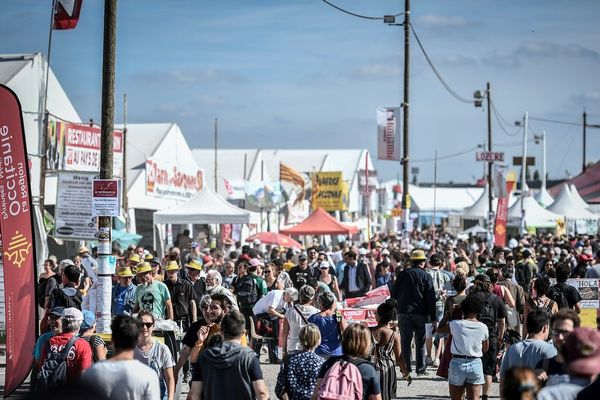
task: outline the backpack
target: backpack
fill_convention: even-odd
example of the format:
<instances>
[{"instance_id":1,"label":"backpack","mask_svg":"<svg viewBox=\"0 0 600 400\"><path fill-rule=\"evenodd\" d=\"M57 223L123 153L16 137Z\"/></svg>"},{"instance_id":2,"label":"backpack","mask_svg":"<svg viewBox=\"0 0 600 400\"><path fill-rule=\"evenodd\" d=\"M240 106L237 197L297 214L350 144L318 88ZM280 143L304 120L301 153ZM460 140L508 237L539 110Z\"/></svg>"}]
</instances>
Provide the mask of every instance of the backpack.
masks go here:
<instances>
[{"instance_id":1,"label":"backpack","mask_svg":"<svg viewBox=\"0 0 600 400\"><path fill-rule=\"evenodd\" d=\"M568 309L570 308L567 300L563 292L556 285L551 287L547 295L547 297L551 299L556 302L559 309L567 308Z\"/></svg>"},{"instance_id":2,"label":"backpack","mask_svg":"<svg viewBox=\"0 0 600 400\"><path fill-rule=\"evenodd\" d=\"M52 352L50 357L44 361L37 376L35 387L36 391L46 391L59 386L63 385L67 383L67 360L69 352L79 337L75 334L68 342L60 353L54 353Z\"/></svg>"},{"instance_id":3,"label":"backpack","mask_svg":"<svg viewBox=\"0 0 600 400\"><path fill-rule=\"evenodd\" d=\"M533 310L541 310L547 315L549 322L552 317L553 313L552 314L552 310L554 303L553 299L549 299L548 303L544 306L545 305L539 305L537 301L536 300L538 299L529 299L529 303L530 305Z\"/></svg>"},{"instance_id":4,"label":"backpack","mask_svg":"<svg viewBox=\"0 0 600 400\"><path fill-rule=\"evenodd\" d=\"M258 288L255 279L250 275L244 275L237 280L236 287L236 291L237 297L240 307L245 308L251 307L257 302L258 298Z\"/></svg>"},{"instance_id":5,"label":"backpack","mask_svg":"<svg viewBox=\"0 0 600 400\"><path fill-rule=\"evenodd\" d=\"M362 376L357 366L353 363L341 359L337 361L328 369L323 378L320 385L317 398L323 400L361 400L363 397L363 389Z\"/></svg>"},{"instance_id":6,"label":"backpack","mask_svg":"<svg viewBox=\"0 0 600 400\"><path fill-rule=\"evenodd\" d=\"M67 295L64 291L65 288L58 288L54 293L54 302L52 305L52 307L62 306L66 308L72 307L76 308L80 310L82 309L81 305L83 300L81 291L76 289L76 295L72 296Z\"/></svg>"},{"instance_id":7,"label":"backpack","mask_svg":"<svg viewBox=\"0 0 600 400\"><path fill-rule=\"evenodd\" d=\"M483 305L482 312L477 316L478 321L486 325L488 329L490 335L497 331L497 317L496 310L490 301L492 294L485 294L477 291L474 295L480 296L483 301Z\"/></svg>"},{"instance_id":8,"label":"backpack","mask_svg":"<svg viewBox=\"0 0 600 400\"><path fill-rule=\"evenodd\" d=\"M47 286L50 280L53 279L57 281L57 285L60 285L61 282L59 280L58 275L54 275L49 278L42 278L38 281L37 292L37 297L38 305L42 308L46 307L45 306L45 302L46 292Z\"/></svg>"}]
</instances>

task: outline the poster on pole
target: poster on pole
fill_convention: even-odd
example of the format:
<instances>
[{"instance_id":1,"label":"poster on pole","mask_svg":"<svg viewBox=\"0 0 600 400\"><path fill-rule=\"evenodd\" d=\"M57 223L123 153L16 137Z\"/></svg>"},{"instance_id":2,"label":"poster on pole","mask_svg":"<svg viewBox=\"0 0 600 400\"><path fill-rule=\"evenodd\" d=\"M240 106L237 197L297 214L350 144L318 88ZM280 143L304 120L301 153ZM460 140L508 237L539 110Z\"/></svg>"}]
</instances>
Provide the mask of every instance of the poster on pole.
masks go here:
<instances>
[{"instance_id":1,"label":"poster on pole","mask_svg":"<svg viewBox=\"0 0 600 400\"><path fill-rule=\"evenodd\" d=\"M377 108L377 158L382 160L401 161L401 140L400 117L400 108L387 108Z\"/></svg>"},{"instance_id":2,"label":"poster on pole","mask_svg":"<svg viewBox=\"0 0 600 400\"><path fill-rule=\"evenodd\" d=\"M120 180L116 179L93 179L92 206L92 216L95 217L106 216L115 217L119 217L120 213Z\"/></svg>"},{"instance_id":3,"label":"poster on pole","mask_svg":"<svg viewBox=\"0 0 600 400\"><path fill-rule=\"evenodd\" d=\"M57 194L55 213L55 236L59 238L73 240L95 240L97 236L97 223L96 218L92 216L92 204L93 182L97 175L96 173L88 172L68 172L62 171L58 173Z\"/></svg>"},{"instance_id":4,"label":"poster on pole","mask_svg":"<svg viewBox=\"0 0 600 400\"><path fill-rule=\"evenodd\" d=\"M0 227L2 250L2 260L6 328L6 346L4 396L10 395L28 377L33 360L31 350L35 344L38 330L37 323L36 286L36 261L29 169L21 105L15 93L5 85L0 85Z\"/></svg>"}]
</instances>

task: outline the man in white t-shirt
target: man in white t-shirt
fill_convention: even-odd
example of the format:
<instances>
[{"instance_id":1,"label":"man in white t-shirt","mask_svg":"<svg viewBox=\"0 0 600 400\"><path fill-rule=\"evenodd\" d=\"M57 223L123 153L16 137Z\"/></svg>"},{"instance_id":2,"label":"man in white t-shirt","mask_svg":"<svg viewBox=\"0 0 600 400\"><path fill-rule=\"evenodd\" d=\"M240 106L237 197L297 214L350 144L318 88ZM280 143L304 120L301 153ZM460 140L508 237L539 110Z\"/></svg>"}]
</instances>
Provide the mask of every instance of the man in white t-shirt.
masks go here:
<instances>
[{"instance_id":1,"label":"man in white t-shirt","mask_svg":"<svg viewBox=\"0 0 600 400\"><path fill-rule=\"evenodd\" d=\"M107 399L116 400L152 400L160 398L159 382L157 373L149 367L134 359L134 350L141 330L140 323L131 317L123 315L119 315L114 318L111 324L112 336L112 343L115 354L109 360L99 363L95 363L81 375L83 381L96 387Z\"/></svg>"}]
</instances>

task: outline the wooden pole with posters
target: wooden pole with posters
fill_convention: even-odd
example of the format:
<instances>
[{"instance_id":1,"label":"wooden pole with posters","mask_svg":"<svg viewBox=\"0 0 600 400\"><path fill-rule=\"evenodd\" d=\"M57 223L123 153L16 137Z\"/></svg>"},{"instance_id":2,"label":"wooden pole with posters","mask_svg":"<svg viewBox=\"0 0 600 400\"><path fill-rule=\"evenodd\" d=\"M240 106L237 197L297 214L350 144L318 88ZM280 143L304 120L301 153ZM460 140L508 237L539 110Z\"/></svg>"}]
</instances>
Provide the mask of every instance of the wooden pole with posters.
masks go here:
<instances>
[{"instance_id":1,"label":"wooden pole with posters","mask_svg":"<svg viewBox=\"0 0 600 400\"><path fill-rule=\"evenodd\" d=\"M116 34L117 0L105 0L104 15L102 86L101 142L100 179L113 179L113 150L114 108L115 66ZM110 333L111 315L110 311L111 297L111 274L106 271L103 264L112 253L112 216L100 216L98 220L99 232L98 237L99 275L98 273L96 310L97 328L98 333Z\"/></svg>"}]
</instances>

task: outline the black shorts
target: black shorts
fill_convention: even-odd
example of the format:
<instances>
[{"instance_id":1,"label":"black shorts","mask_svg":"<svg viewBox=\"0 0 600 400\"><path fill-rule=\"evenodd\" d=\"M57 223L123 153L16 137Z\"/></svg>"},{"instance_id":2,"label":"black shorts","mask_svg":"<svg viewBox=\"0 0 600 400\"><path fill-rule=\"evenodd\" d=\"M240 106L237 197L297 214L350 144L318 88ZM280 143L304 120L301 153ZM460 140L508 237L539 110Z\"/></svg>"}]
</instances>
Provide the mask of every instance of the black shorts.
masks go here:
<instances>
[{"instance_id":1,"label":"black shorts","mask_svg":"<svg viewBox=\"0 0 600 400\"><path fill-rule=\"evenodd\" d=\"M492 376L495 374L497 359L498 350L497 349L497 338L490 338L490 342L488 351L483 353L482 361L483 371L484 375Z\"/></svg>"}]
</instances>

